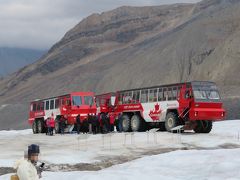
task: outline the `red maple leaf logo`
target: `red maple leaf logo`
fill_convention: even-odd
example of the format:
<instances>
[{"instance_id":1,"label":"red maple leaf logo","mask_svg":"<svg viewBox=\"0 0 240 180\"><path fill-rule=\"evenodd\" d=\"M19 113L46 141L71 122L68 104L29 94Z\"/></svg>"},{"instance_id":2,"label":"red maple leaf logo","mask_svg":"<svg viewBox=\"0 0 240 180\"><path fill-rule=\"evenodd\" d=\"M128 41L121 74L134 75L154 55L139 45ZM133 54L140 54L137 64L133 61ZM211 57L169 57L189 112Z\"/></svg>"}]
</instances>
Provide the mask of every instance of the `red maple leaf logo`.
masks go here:
<instances>
[{"instance_id":1,"label":"red maple leaf logo","mask_svg":"<svg viewBox=\"0 0 240 180\"><path fill-rule=\"evenodd\" d=\"M159 117L162 111L160 108L160 105L157 103L154 108L154 109L150 111L149 115L152 119L152 120L156 121L159 120Z\"/></svg>"}]
</instances>

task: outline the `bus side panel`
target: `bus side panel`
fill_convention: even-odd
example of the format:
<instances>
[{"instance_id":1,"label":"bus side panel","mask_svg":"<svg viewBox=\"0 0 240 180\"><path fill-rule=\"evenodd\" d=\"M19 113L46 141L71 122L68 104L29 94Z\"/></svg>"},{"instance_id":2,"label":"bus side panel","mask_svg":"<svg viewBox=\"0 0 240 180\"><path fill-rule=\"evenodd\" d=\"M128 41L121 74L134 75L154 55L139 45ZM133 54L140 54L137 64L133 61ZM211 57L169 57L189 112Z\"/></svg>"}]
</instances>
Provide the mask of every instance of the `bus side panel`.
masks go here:
<instances>
[{"instance_id":1,"label":"bus side panel","mask_svg":"<svg viewBox=\"0 0 240 180\"><path fill-rule=\"evenodd\" d=\"M146 122L164 122L166 117L167 111L169 109L178 109L179 105L178 101L164 101L162 102L158 102L146 103L142 103L143 111L143 118L144 118Z\"/></svg>"}]
</instances>

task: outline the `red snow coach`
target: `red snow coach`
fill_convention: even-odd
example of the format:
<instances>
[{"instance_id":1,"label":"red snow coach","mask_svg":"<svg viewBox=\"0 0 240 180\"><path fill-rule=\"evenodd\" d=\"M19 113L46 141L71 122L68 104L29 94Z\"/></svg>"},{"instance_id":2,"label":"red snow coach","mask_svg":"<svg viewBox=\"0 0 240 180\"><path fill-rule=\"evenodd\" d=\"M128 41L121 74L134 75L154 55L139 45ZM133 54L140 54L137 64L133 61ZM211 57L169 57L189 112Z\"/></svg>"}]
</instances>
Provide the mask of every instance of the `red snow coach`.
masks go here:
<instances>
[{"instance_id":1,"label":"red snow coach","mask_svg":"<svg viewBox=\"0 0 240 180\"><path fill-rule=\"evenodd\" d=\"M108 93L104 94L96 96L97 112L99 119L101 128L102 127L103 127L102 119L102 115L108 115L109 121L111 128L111 130L114 130L114 123L116 116L114 102L115 104L115 93Z\"/></svg>"},{"instance_id":2,"label":"red snow coach","mask_svg":"<svg viewBox=\"0 0 240 180\"><path fill-rule=\"evenodd\" d=\"M96 114L96 105L94 99L94 92L74 92L69 94L45 99L38 100L32 101L30 107L29 120L29 124L32 125L33 133L42 133L46 131L46 120L53 117L55 120L55 129L56 133L59 133L59 124L60 118L64 118L65 123L67 131L69 132L73 130L76 121L76 117L79 113L82 122L87 119L88 114L92 115Z\"/></svg>"},{"instance_id":3,"label":"red snow coach","mask_svg":"<svg viewBox=\"0 0 240 180\"><path fill-rule=\"evenodd\" d=\"M225 116L225 111L216 85L212 82L198 81L184 83L174 84L143 88L120 91L96 96L97 108L97 113L104 114L102 113L107 113L112 116L114 115L116 128L125 132L136 131L144 131L151 128L159 128L163 131L166 130L170 132L175 131L179 128L181 130L193 130L197 133L208 133L212 130L212 121L224 120Z\"/></svg>"}]
</instances>

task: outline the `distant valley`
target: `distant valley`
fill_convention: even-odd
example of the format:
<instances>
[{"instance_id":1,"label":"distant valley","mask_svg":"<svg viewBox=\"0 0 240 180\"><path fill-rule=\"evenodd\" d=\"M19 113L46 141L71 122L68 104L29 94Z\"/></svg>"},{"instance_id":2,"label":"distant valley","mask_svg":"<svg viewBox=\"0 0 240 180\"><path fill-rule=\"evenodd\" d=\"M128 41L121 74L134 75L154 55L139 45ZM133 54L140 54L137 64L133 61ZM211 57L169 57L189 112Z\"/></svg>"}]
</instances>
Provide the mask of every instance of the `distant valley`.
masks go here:
<instances>
[{"instance_id":1,"label":"distant valley","mask_svg":"<svg viewBox=\"0 0 240 180\"><path fill-rule=\"evenodd\" d=\"M0 77L3 77L12 73L27 65L28 65L37 61L46 51L42 50L37 50L18 48L12 48L0 47Z\"/></svg>"}]
</instances>

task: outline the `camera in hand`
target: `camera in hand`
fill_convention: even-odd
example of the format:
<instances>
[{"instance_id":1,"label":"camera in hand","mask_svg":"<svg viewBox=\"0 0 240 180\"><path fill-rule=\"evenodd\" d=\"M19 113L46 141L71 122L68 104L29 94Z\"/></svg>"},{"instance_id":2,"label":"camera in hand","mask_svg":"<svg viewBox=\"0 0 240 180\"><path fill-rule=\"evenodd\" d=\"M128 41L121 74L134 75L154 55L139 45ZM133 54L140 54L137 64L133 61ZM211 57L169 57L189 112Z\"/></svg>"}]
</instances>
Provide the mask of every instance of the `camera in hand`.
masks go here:
<instances>
[{"instance_id":1,"label":"camera in hand","mask_svg":"<svg viewBox=\"0 0 240 180\"><path fill-rule=\"evenodd\" d=\"M40 163L42 164L38 167L43 168L45 164L46 163Z\"/></svg>"}]
</instances>

